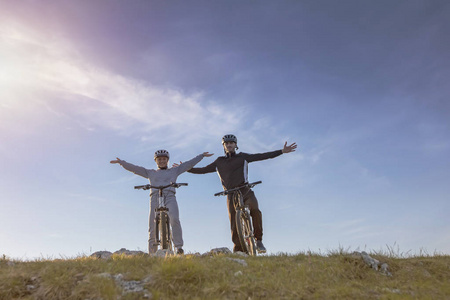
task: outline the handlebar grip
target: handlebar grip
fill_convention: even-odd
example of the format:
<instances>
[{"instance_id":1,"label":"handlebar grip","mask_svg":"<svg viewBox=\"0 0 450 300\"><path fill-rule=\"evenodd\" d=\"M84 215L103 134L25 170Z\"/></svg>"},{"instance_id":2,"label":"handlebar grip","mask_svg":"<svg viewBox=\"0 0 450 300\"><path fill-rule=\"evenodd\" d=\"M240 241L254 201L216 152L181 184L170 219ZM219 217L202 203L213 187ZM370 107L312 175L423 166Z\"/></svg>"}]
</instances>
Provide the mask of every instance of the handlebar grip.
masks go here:
<instances>
[{"instance_id":1,"label":"handlebar grip","mask_svg":"<svg viewBox=\"0 0 450 300\"><path fill-rule=\"evenodd\" d=\"M177 183L178 186L188 186L188 183Z\"/></svg>"},{"instance_id":2,"label":"handlebar grip","mask_svg":"<svg viewBox=\"0 0 450 300\"><path fill-rule=\"evenodd\" d=\"M142 185L140 186L134 186L134 189L139 189L148 190L150 187L150 185Z\"/></svg>"}]
</instances>

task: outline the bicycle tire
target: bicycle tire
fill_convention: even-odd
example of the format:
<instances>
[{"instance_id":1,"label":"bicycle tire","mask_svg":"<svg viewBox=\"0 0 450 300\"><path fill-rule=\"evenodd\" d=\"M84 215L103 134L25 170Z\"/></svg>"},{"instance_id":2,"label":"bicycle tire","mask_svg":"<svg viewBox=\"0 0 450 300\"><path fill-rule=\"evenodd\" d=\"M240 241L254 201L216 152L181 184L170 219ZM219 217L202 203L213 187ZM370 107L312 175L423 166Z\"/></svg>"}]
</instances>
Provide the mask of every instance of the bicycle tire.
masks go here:
<instances>
[{"instance_id":1,"label":"bicycle tire","mask_svg":"<svg viewBox=\"0 0 450 300\"><path fill-rule=\"evenodd\" d=\"M257 252L256 247L256 241L253 233L253 229L251 225L250 218L249 220L250 216L247 212L245 215L244 233L247 238L246 237L246 242L248 253L249 255L256 256Z\"/></svg>"},{"instance_id":2,"label":"bicycle tire","mask_svg":"<svg viewBox=\"0 0 450 300\"><path fill-rule=\"evenodd\" d=\"M170 235L169 230L170 230L169 225L168 215L164 212L163 211L160 215L160 225L159 229L160 233L160 239L161 243L160 244L162 249L169 249L170 238L169 235Z\"/></svg>"},{"instance_id":3,"label":"bicycle tire","mask_svg":"<svg viewBox=\"0 0 450 300\"><path fill-rule=\"evenodd\" d=\"M249 217L250 217L245 211L239 210L236 213L236 223L237 231L240 243L242 248L247 254L252 255L256 255L256 243L253 234L253 230L251 227Z\"/></svg>"},{"instance_id":4,"label":"bicycle tire","mask_svg":"<svg viewBox=\"0 0 450 300\"><path fill-rule=\"evenodd\" d=\"M160 244L160 233L159 235L160 231L159 229L160 227L160 218L158 214L155 218L155 229L156 227L155 234L155 243Z\"/></svg>"},{"instance_id":5,"label":"bicycle tire","mask_svg":"<svg viewBox=\"0 0 450 300\"><path fill-rule=\"evenodd\" d=\"M174 249L173 245L172 230L170 223L170 218L167 214L166 225L167 223L167 233L168 247L167 249L171 251L175 250Z\"/></svg>"}]
</instances>

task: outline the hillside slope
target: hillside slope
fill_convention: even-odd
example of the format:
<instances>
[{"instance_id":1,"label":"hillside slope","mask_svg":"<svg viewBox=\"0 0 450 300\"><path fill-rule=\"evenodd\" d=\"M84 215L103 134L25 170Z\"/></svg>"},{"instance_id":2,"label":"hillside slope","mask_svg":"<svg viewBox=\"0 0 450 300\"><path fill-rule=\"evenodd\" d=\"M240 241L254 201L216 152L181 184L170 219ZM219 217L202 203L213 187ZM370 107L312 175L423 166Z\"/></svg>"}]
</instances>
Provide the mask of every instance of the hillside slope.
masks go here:
<instances>
[{"instance_id":1,"label":"hillside slope","mask_svg":"<svg viewBox=\"0 0 450 300\"><path fill-rule=\"evenodd\" d=\"M82 257L71 259L42 260L25 262L0 259L0 299L157 299L450 299L450 256L432 256L401 258L370 254L375 258L388 264L392 276L388 276L369 267L362 259L350 254L340 252L334 254L322 255L307 253L292 255L283 254L270 256L250 257L230 254L153 257L146 255L114 255L108 259L99 259L91 257Z\"/></svg>"}]
</instances>

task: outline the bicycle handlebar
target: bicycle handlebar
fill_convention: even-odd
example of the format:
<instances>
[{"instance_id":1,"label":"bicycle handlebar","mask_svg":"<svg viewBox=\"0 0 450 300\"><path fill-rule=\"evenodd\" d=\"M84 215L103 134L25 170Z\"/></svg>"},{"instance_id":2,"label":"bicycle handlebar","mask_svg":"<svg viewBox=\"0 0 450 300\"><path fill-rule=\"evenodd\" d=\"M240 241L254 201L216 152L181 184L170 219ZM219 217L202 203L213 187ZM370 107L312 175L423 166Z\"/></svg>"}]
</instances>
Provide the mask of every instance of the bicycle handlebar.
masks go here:
<instances>
[{"instance_id":1,"label":"bicycle handlebar","mask_svg":"<svg viewBox=\"0 0 450 300\"><path fill-rule=\"evenodd\" d=\"M186 186L189 184L187 183L170 183L169 185L161 186L153 186L149 184L145 185L137 186L134 187L134 189L139 189L148 190L152 188L160 190L162 190L169 187L179 188L181 186Z\"/></svg>"},{"instance_id":2,"label":"bicycle handlebar","mask_svg":"<svg viewBox=\"0 0 450 300\"><path fill-rule=\"evenodd\" d=\"M242 188L245 187L253 188L256 185L262 183L262 181L256 181L258 182L248 183L247 183L241 186L231 189L225 190L221 192L214 194L214 196L220 196L224 195L224 196L229 194Z\"/></svg>"}]
</instances>

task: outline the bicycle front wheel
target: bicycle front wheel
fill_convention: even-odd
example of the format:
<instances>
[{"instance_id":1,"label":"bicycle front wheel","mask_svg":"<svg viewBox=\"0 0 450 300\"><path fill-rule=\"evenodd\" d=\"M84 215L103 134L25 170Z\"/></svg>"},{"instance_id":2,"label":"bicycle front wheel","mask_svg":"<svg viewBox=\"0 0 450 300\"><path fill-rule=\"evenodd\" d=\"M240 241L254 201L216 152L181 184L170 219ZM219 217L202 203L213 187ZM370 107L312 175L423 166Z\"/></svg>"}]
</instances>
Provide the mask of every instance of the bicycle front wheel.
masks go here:
<instances>
[{"instance_id":1,"label":"bicycle front wheel","mask_svg":"<svg viewBox=\"0 0 450 300\"><path fill-rule=\"evenodd\" d=\"M242 249L249 255L256 255L256 244L250 220L250 216L245 211L239 210L236 213L236 224L238 236L241 244Z\"/></svg>"},{"instance_id":2,"label":"bicycle front wheel","mask_svg":"<svg viewBox=\"0 0 450 300\"><path fill-rule=\"evenodd\" d=\"M169 216L165 213L161 213L159 226L160 236L161 245L162 249L170 249L171 242L170 231Z\"/></svg>"}]
</instances>

